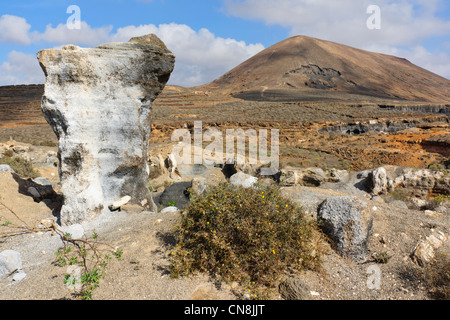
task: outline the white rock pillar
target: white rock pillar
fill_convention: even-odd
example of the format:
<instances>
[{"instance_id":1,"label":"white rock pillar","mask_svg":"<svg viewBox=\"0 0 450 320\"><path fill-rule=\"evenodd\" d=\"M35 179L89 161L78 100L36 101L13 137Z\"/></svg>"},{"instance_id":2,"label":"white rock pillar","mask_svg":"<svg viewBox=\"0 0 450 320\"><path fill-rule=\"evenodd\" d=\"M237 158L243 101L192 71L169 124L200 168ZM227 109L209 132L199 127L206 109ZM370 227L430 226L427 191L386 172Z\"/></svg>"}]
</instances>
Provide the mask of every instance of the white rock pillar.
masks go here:
<instances>
[{"instance_id":1,"label":"white rock pillar","mask_svg":"<svg viewBox=\"0 0 450 320\"><path fill-rule=\"evenodd\" d=\"M132 39L125 43L107 43L94 48L82 48L71 45L64 46L61 50L51 49L39 51L37 55L41 66L46 76L45 89L42 101L42 112L58 138L59 173L64 201L60 214L61 224L66 225L90 221L102 212L106 211L111 203L125 196L131 196L130 204L142 205L151 211L157 210L147 186L148 174L148 141L150 133L150 121L151 103L163 89L173 70L175 57L154 34Z\"/></svg>"}]
</instances>

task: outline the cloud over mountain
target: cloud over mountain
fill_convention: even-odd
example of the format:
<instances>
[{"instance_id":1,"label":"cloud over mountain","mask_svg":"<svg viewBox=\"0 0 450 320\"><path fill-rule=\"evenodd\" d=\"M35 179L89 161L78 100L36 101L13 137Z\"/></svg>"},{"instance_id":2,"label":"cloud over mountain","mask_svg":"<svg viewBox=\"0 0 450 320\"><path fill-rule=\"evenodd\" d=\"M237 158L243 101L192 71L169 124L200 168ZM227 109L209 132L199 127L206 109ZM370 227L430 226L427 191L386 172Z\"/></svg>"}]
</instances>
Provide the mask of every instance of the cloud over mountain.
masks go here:
<instances>
[{"instance_id":1,"label":"cloud over mountain","mask_svg":"<svg viewBox=\"0 0 450 320\"><path fill-rule=\"evenodd\" d=\"M60 24L55 27L48 24L43 32L30 31L31 27L24 18L4 15L0 19L0 26L4 23L14 23L17 27L15 33L0 32L0 42L12 42L25 45L32 43L41 45L43 48L47 46L59 47L66 44L71 44L94 47L102 43L121 41L127 41L132 37L144 35L150 33L154 33L164 41L167 46L176 56L176 66L169 83L187 86L193 86L203 84L216 78L238 64L264 49L262 44L249 44L234 39L218 37L207 29L203 28L197 31L186 25L173 23L167 24L162 24L158 26L151 24L137 26L131 25L119 28L114 31L114 26L92 27L83 20L80 29L70 29L64 24ZM7 80L16 79L22 79L28 83L37 79L44 79L38 75L43 72L34 67L29 69L28 74L14 74L20 70L17 61L18 52L14 52L2 66L2 70L9 73L0 77L0 84L10 84ZM27 64L32 63L29 55L23 54L22 58L27 55ZM37 59L34 63L38 68Z\"/></svg>"},{"instance_id":2,"label":"cloud over mountain","mask_svg":"<svg viewBox=\"0 0 450 320\"><path fill-rule=\"evenodd\" d=\"M277 25L287 28L291 36L300 35L305 35L348 45L367 50L390 54L397 52L412 62L450 79L450 57L445 48L439 47L432 51L428 50L422 45L422 41L431 41L438 37L450 37L450 21L440 14L441 9L446 5L444 0L379 0L375 2L371 0L322 0L318 1L302 0L281 0L277 1L263 0L224 0L224 5L227 12L237 17L262 21L269 25ZM380 9L381 27L378 31L367 28L366 23L370 15L367 11L368 6L376 3Z\"/></svg>"}]
</instances>

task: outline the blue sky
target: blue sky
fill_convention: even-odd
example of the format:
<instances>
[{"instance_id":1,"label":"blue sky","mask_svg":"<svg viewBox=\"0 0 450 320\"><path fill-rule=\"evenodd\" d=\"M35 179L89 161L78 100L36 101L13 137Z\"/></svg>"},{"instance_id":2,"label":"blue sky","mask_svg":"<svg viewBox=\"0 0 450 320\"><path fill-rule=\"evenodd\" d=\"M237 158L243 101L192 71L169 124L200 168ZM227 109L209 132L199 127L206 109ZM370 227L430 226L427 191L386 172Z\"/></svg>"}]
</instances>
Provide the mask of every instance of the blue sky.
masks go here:
<instances>
[{"instance_id":1,"label":"blue sky","mask_svg":"<svg viewBox=\"0 0 450 320\"><path fill-rule=\"evenodd\" d=\"M367 50L385 53L403 57L420 66L450 79L450 1L443 0L269 0L62 0L17 0L0 2L0 85L32 83L43 83L44 77L36 59L36 51L47 48L58 48L65 44L73 44L92 47L109 41L127 41L131 37L155 32L177 57L176 67L169 83L187 86L199 85L211 81L265 48L291 36L301 34L337 42ZM81 25L80 30L70 30L66 23L71 14L66 11L71 4L80 7ZM380 8L380 29L369 29L366 23L371 14L367 12L368 6L374 4Z\"/></svg>"}]
</instances>

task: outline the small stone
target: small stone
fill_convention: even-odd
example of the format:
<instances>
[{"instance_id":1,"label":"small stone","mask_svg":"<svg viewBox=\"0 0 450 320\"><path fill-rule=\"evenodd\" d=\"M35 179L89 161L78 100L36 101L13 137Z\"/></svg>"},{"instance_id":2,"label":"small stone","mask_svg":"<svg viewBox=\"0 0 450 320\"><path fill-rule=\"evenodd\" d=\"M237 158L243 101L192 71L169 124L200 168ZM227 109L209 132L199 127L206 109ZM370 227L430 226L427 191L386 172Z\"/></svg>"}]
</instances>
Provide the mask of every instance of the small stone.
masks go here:
<instances>
[{"instance_id":1,"label":"small stone","mask_svg":"<svg viewBox=\"0 0 450 320\"><path fill-rule=\"evenodd\" d=\"M108 208L112 211L120 209L120 208L128 203L131 199L131 197L129 196L125 196L117 200L108 206Z\"/></svg>"},{"instance_id":2,"label":"small stone","mask_svg":"<svg viewBox=\"0 0 450 320\"><path fill-rule=\"evenodd\" d=\"M32 187L29 187L27 190L29 194L30 194L35 198L40 198L41 196L39 192L38 192L36 188Z\"/></svg>"},{"instance_id":3,"label":"small stone","mask_svg":"<svg viewBox=\"0 0 450 320\"><path fill-rule=\"evenodd\" d=\"M418 264L419 266L423 267L428 263L435 257L435 253L433 247L428 242L421 240L415 247L411 256L412 260Z\"/></svg>"},{"instance_id":4,"label":"small stone","mask_svg":"<svg viewBox=\"0 0 450 320\"><path fill-rule=\"evenodd\" d=\"M42 177L38 177L33 180L34 182L39 184L43 186L47 186L51 187L52 186L51 182L49 182L46 178Z\"/></svg>"},{"instance_id":5,"label":"small stone","mask_svg":"<svg viewBox=\"0 0 450 320\"><path fill-rule=\"evenodd\" d=\"M438 218L442 216L442 214L435 211L430 210L426 210L424 211L425 215L427 215L433 217Z\"/></svg>"},{"instance_id":6,"label":"small stone","mask_svg":"<svg viewBox=\"0 0 450 320\"><path fill-rule=\"evenodd\" d=\"M280 184L284 186L292 186L297 184L298 177L297 176L297 172L294 170L281 170Z\"/></svg>"},{"instance_id":7,"label":"small stone","mask_svg":"<svg viewBox=\"0 0 450 320\"><path fill-rule=\"evenodd\" d=\"M0 253L0 279L6 277L10 275L16 271L22 269L22 265L21 256L19 252L12 250L5 250Z\"/></svg>"},{"instance_id":8,"label":"small stone","mask_svg":"<svg viewBox=\"0 0 450 320\"><path fill-rule=\"evenodd\" d=\"M241 186L245 188L249 188L254 186L253 185L259 180L257 178L242 172L238 172L230 177L230 184L236 186Z\"/></svg>"},{"instance_id":9,"label":"small stone","mask_svg":"<svg viewBox=\"0 0 450 320\"><path fill-rule=\"evenodd\" d=\"M324 171L320 168L316 168L312 167L314 168L307 168L300 170L297 171L297 183L295 183L299 185L312 186L320 186L325 180L325 175Z\"/></svg>"},{"instance_id":10,"label":"small stone","mask_svg":"<svg viewBox=\"0 0 450 320\"><path fill-rule=\"evenodd\" d=\"M1 164L0 167L0 172L14 172L14 171L9 165Z\"/></svg>"},{"instance_id":11,"label":"small stone","mask_svg":"<svg viewBox=\"0 0 450 320\"><path fill-rule=\"evenodd\" d=\"M13 277L12 281L18 282L22 280L26 277L27 274L23 271L22 270L18 270Z\"/></svg>"},{"instance_id":12,"label":"small stone","mask_svg":"<svg viewBox=\"0 0 450 320\"><path fill-rule=\"evenodd\" d=\"M382 167L379 167L371 172L369 175L370 182L370 186L373 195L378 195L386 192L387 190L387 186L388 182L386 169Z\"/></svg>"},{"instance_id":13,"label":"small stone","mask_svg":"<svg viewBox=\"0 0 450 320\"><path fill-rule=\"evenodd\" d=\"M160 213L164 214L171 213L176 213L180 211L176 206L170 206L168 207L167 207L161 210Z\"/></svg>"}]
</instances>

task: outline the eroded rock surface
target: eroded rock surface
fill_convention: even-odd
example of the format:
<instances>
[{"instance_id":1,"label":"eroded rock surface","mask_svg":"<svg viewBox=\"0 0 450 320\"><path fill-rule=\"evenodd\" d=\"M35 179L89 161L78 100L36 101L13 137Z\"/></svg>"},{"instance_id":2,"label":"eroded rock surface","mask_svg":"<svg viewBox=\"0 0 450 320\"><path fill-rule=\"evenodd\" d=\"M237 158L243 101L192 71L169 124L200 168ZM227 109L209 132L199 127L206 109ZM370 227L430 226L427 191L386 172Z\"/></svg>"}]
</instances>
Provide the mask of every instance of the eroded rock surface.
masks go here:
<instances>
[{"instance_id":1,"label":"eroded rock surface","mask_svg":"<svg viewBox=\"0 0 450 320\"><path fill-rule=\"evenodd\" d=\"M169 78L174 66L174 56L154 34L131 39L128 43L110 43L101 45L96 48L82 48L71 45L64 46L61 50L50 49L41 51L37 54L40 64L46 75L45 91L42 101L42 109L45 117L58 138L59 173L64 202L61 212L61 224L79 223L91 220L103 211L113 202L125 196L131 196L130 204L145 204L150 211L156 209L147 186L148 174L147 158L150 129L149 117L151 110L151 104L164 87Z\"/></svg>"},{"instance_id":2,"label":"eroded rock surface","mask_svg":"<svg viewBox=\"0 0 450 320\"><path fill-rule=\"evenodd\" d=\"M366 261L369 241L372 232L373 216L371 211L365 203L356 198L345 196L327 198L320 206L318 212L318 217L323 221L325 232L335 241L338 251L342 256L351 258L354 262L362 262Z\"/></svg>"}]
</instances>

